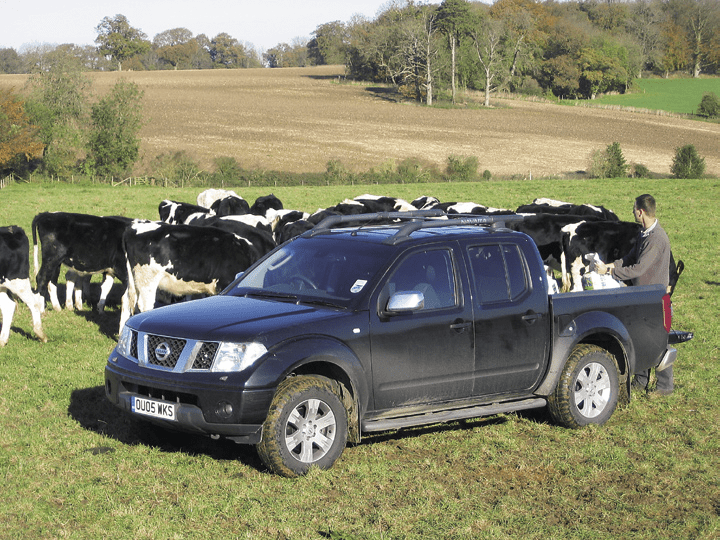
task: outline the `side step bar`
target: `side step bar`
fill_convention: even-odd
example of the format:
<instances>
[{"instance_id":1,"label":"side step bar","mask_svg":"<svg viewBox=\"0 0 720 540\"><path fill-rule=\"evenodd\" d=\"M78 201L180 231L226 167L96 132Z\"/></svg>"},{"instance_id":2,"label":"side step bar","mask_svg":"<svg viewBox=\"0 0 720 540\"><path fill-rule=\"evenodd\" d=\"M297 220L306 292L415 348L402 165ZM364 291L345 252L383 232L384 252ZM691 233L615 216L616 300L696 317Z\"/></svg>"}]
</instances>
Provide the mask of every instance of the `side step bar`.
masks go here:
<instances>
[{"instance_id":1,"label":"side step bar","mask_svg":"<svg viewBox=\"0 0 720 540\"><path fill-rule=\"evenodd\" d=\"M373 420L365 420L362 424L362 431L369 432L391 430L407 427L432 424L505 413L526 409L539 408L546 405L546 400L542 398L532 398L524 400L511 402L494 403L487 405L446 410L422 414L411 415Z\"/></svg>"}]
</instances>

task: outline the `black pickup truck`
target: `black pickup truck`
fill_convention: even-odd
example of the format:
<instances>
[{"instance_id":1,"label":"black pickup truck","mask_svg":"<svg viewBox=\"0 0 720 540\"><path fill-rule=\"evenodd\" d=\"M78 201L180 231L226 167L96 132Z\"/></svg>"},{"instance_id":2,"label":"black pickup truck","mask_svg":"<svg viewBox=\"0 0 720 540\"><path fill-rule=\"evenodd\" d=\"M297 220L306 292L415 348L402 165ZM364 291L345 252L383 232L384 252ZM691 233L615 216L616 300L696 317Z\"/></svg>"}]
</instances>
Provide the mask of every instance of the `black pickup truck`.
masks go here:
<instances>
[{"instance_id":1,"label":"black pickup truck","mask_svg":"<svg viewBox=\"0 0 720 540\"><path fill-rule=\"evenodd\" d=\"M545 406L556 423L573 428L606 422L614 412L620 395L628 396L631 374L652 367L662 369L674 363L677 351L668 345L671 319L670 299L663 286L637 287L548 295L548 278L535 245L527 235L507 229L505 222L521 216L436 218L432 212L405 212L329 218L318 226L279 247L259 261L218 296L163 307L130 317L104 370L108 400L137 417L170 428L256 445L262 461L274 472L288 476L303 474L312 466L328 468L341 456L347 442L359 442L363 433L464 419Z\"/></svg>"}]
</instances>

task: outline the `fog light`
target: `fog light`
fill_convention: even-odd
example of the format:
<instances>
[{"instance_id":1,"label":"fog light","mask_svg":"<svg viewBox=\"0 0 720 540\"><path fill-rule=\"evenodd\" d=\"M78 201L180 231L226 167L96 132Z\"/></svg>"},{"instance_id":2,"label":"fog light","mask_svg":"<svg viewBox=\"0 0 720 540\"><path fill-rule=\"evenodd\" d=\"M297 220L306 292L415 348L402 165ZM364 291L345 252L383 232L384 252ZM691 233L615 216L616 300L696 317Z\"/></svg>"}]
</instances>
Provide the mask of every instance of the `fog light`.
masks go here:
<instances>
[{"instance_id":1,"label":"fog light","mask_svg":"<svg viewBox=\"0 0 720 540\"><path fill-rule=\"evenodd\" d=\"M233 407L231 403L222 401L217 404L216 409L216 413L218 417L222 418L226 418L226 419L231 417L233 413Z\"/></svg>"}]
</instances>

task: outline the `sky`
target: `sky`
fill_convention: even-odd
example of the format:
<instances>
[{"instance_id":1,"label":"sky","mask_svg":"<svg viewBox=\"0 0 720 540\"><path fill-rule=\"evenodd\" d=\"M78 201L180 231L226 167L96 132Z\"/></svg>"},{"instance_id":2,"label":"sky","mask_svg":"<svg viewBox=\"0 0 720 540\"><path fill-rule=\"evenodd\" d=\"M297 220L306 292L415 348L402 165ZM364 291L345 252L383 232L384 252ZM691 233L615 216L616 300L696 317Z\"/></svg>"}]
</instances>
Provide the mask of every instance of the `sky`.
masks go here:
<instances>
[{"instance_id":1,"label":"sky","mask_svg":"<svg viewBox=\"0 0 720 540\"><path fill-rule=\"evenodd\" d=\"M257 50L265 51L281 43L291 44L295 38L309 38L319 25L335 21L349 22L355 13L374 20L380 7L388 4L387 0L126 0L0 0L0 48L12 48L21 53L24 48L46 44L57 45L69 43L81 46L94 44L97 34L96 28L104 18L121 14L127 18L131 26L144 32L151 41L157 33L176 28L187 28L195 35L204 34L211 39L223 31L244 44L252 44Z\"/></svg>"}]
</instances>

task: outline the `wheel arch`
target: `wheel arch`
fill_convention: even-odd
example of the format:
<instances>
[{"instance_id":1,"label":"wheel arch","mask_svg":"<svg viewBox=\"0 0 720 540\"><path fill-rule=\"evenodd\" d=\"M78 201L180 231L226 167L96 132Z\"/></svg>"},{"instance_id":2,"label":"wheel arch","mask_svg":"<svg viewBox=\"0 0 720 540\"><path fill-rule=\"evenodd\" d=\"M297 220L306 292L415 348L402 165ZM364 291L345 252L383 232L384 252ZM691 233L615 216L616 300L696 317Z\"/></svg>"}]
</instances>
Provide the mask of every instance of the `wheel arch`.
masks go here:
<instances>
[{"instance_id":1,"label":"wheel arch","mask_svg":"<svg viewBox=\"0 0 720 540\"><path fill-rule=\"evenodd\" d=\"M358 405L357 389L350 376L338 365L325 359L316 358L318 359L311 359L306 363L299 365L285 376L286 378L294 376L311 375L318 375L323 376L337 383L339 396L347 411L348 425L348 440L353 443L359 443L361 438Z\"/></svg>"},{"instance_id":2,"label":"wheel arch","mask_svg":"<svg viewBox=\"0 0 720 540\"><path fill-rule=\"evenodd\" d=\"M277 387L284 380L290 377L305 375L317 375L325 377L338 384L338 396L346 407L348 418L348 441L355 443L360 442L360 419L362 412L366 410L369 399L369 392L366 375L362 363L355 353L344 344L335 340L315 336L292 341L273 351L271 355L250 378L247 384L253 386Z\"/></svg>"},{"instance_id":3,"label":"wheel arch","mask_svg":"<svg viewBox=\"0 0 720 540\"><path fill-rule=\"evenodd\" d=\"M596 345L610 353L616 361L621 382L627 379L629 373L633 372L635 353L630 333L621 321L616 317L608 312L585 312L578 317L555 329L555 340L546 377L536 390L535 394L546 396L553 392L562 373L565 363L575 347L581 344L591 344Z\"/></svg>"}]
</instances>

